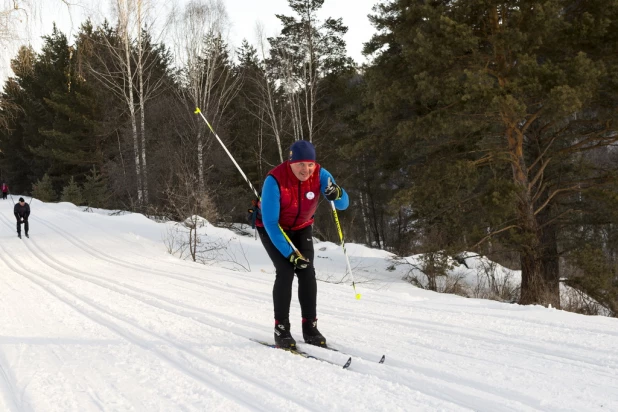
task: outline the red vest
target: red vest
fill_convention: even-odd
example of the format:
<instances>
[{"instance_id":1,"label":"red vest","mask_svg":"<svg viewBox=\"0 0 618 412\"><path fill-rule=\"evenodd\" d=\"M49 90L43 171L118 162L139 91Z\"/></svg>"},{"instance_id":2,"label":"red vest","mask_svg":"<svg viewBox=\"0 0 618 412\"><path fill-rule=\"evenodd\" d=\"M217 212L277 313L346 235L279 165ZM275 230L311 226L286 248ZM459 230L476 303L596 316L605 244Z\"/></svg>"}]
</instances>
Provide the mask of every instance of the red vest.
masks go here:
<instances>
[{"instance_id":1,"label":"red vest","mask_svg":"<svg viewBox=\"0 0 618 412\"><path fill-rule=\"evenodd\" d=\"M280 192L280 207L279 224L285 230L299 230L311 225L314 221L314 215L318 206L319 196L321 187L320 182L320 165L316 163L316 167L314 172L308 180L301 182L294 174L291 169L288 161L285 162L271 170L268 174L274 177L278 184ZM260 221L258 226L263 226Z\"/></svg>"}]
</instances>

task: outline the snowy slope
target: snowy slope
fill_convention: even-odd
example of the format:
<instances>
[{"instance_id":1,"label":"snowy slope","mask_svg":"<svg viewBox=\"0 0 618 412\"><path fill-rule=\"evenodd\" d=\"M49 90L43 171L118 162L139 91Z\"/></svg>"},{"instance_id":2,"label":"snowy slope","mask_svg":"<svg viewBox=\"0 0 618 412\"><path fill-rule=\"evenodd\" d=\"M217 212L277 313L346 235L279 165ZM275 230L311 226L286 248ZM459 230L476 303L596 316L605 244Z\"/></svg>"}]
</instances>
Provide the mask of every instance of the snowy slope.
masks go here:
<instances>
[{"instance_id":1,"label":"snowy slope","mask_svg":"<svg viewBox=\"0 0 618 412\"><path fill-rule=\"evenodd\" d=\"M350 244L349 250L358 279L362 300L356 301L350 284L338 283L345 275L345 263L339 247L331 243L316 244L318 276L330 282L319 282L318 309L319 328L332 345L354 356L350 370L258 345L248 339L272 340L272 292L273 270L258 240L207 225L203 230L211 240L225 245L207 266L179 260L166 253L165 240L171 224L158 224L139 215L106 216L100 213L85 213L71 204L44 204L37 200L32 203L30 239L17 239L11 201L0 203L0 411L286 411L290 410L375 411L618 411L618 322L615 318L589 317L538 307L525 307L427 292L400 281L401 273L386 270L391 264L388 253ZM303 349L343 365L345 355L303 345ZM300 309L294 295L291 315L293 335L300 341ZM387 359L383 366L376 363L383 353Z\"/></svg>"}]
</instances>

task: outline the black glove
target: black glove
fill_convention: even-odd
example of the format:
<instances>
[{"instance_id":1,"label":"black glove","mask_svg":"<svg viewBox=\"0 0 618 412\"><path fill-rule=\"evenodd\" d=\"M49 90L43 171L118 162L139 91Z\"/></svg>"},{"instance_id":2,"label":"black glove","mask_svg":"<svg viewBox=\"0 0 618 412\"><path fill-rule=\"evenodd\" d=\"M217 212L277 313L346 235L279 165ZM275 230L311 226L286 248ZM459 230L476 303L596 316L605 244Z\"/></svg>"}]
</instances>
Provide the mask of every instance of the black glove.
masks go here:
<instances>
[{"instance_id":1,"label":"black glove","mask_svg":"<svg viewBox=\"0 0 618 412\"><path fill-rule=\"evenodd\" d=\"M294 265L296 269L303 269L307 268L310 262L306 259L307 258L297 256L295 253L292 253L289 258L289 261Z\"/></svg>"},{"instance_id":2,"label":"black glove","mask_svg":"<svg viewBox=\"0 0 618 412\"><path fill-rule=\"evenodd\" d=\"M332 183L331 179L329 177L328 184L328 185L324 192L324 194L327 200L331 201L335 201L341 198L342 194L342 189L336 184Z\"/></svg>"}]
</instances>

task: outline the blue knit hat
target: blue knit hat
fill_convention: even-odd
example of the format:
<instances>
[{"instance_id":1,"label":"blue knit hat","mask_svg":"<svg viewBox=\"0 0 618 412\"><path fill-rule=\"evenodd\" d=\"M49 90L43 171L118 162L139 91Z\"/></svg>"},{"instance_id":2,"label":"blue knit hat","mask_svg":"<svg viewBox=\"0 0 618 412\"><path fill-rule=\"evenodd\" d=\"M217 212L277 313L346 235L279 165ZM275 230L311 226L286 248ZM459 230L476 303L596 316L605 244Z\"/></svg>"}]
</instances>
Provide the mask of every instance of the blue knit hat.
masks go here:
<instances>
[{"instance_id":1,"label":"blue knit hat","mask_svg":"<svg viewBox=\"0 0 618 412\"><path fill-rule=\"evenodd\" d=\"M310 142L303 140L299 140L294 143L290 148L289 157L289 163L306 162L316 162L316 152L314 146Z\"/></svg>"}]
</instances>

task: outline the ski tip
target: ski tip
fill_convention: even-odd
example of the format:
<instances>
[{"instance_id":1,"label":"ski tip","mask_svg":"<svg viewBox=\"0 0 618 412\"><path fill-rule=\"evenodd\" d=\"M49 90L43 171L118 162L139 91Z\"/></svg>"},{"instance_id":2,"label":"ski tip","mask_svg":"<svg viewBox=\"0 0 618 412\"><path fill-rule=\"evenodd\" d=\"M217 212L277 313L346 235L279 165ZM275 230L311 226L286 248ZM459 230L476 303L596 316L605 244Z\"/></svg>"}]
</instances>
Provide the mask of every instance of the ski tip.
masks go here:
<instances>
[{"instance_id":1,"label":"ski tip","mask_svg":"<svg viewBox=\"0 0 618 412\"><path fill-rule=\"evenodd\" d=\"M343 369L348 369L351 364L352 360L352 359L350 356L345 364L344 363Z\"/></svg>"},{"instance_id":2,"label":"ski tip","mask_svg":"<svg viewBox=\"0 0 618 412\"><path fill-rule=\"evenodd\" d=\"M385 355L383 355L380 360L379 363L382 364L385 362Z\"/></svg>"}]
</instances>

